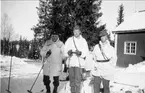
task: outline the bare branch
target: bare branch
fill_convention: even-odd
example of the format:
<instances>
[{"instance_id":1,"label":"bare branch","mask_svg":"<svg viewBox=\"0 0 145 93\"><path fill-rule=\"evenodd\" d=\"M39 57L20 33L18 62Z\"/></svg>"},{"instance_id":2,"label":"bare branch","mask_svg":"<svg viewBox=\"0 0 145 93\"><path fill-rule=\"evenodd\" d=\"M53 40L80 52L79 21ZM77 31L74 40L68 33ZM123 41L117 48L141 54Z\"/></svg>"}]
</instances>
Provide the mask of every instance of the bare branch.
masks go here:
<instances>
[{"instance_id":1,"label":"bare branch","mask_svg":"<svg viewBox=\"0 0 145 93\"><path fill-rule=\"evenodd\" d=\"M14 30L12 24L11 25L10 19L7 14L5 14L2 16L1 23L2 21L1 26L1 39L5 39L4 38L7 40L11 40L14 33Z\"/></svg>"}]
</instances>

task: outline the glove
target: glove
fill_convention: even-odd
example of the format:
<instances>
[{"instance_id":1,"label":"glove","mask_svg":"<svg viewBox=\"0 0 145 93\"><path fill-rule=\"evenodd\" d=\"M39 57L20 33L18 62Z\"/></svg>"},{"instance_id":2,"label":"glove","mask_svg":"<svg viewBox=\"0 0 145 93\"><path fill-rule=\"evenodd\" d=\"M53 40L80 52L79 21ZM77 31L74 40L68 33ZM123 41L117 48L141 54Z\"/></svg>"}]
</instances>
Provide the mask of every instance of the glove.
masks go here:
<instances>
[{"instance_id":1,"label":"glove","mask_svg":"<svg viewBox=\"0 0 145 93\"><path fill-rule=\"evenodd\" d=\"M46 57L47 59L51 54L52 53L50 49L48 52L47 50Z\"/></svg>"},{"instance_id":2,"label":"glove","mask_svg":"<svg viewBox=\"0 0 145 93\"><path fill-rule=\"evenodd\" d=\"M81 51L76 50L76 52L75 52L78 57L80 57L82 53Z\"/></svg>"},{"instance_id":3,"label":"glove","mask_svg":"<svg viewBox=\"0 0 145 93\"><path fill-rule=\"evenodd\" d=\"M72 56L72 50L69 50L68 53L69 56Z\"/></svg>"}]
</instances>

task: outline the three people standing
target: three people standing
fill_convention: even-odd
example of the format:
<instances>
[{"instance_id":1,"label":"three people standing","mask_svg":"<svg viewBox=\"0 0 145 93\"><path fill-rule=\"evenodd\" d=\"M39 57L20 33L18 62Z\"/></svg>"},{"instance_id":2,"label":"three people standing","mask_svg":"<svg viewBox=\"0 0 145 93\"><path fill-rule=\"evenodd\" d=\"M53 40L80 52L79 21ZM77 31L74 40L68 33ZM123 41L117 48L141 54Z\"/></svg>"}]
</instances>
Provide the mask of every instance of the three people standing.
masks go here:
<instances>
[{"instance_id":1,"label":"three people standing","mask_svg":"<svg viewBox=\"0 0 145 93\"><path fill-rule=\"evenodd\" d=\"M87 41L82 36L80 27L76 25L73 30L73 36L67 39L67 40L64 45L59 39L58 35L52 35L51 40L47 41L43 47L40 53L42 57L46 59L46 60L45 64L44 62L43 75L44 73L43 80L45 87L46 85L47 93L51 93L50 84L50 76L54 77L53 78L53 84L54 86L53 93L57 93L57 89L59 85L59 76L62 70L62 62L65 58L66 62L67 67L68 65L69 71L69 76L71 91L71 93L80 93L81 87L81 83L82 79L83 69L85 69L86 65L85 59L89 52ZM92 67L95 67L95 69L90 69L92 74L94 78L94 93L100 93L100 88L101 82L102 82L104 90L104 93L110 93L109 87L109 83L114 73L114 67L117 60L117 57L114 48L111 46L107 36L108 36L107 32L105 31L101 31L99 35L100 36L100 40L99 44L96 44L92 53L93 55L93 61L95 61ZM47 56L48 54L48 58Z\"/></svg>"}]
</instances>

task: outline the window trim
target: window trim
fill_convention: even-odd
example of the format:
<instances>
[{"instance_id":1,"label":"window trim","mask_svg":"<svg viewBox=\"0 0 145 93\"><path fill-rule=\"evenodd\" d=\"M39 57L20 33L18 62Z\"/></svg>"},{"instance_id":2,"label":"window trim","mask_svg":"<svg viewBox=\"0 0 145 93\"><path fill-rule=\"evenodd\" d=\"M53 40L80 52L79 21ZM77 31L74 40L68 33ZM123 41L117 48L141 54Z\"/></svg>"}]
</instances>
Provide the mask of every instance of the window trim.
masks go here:
<instances>
[{"instance_id":1,"label":"window trim","mask_svg":"<svg viewBox=\"0 0 145 93\"><path fill-rule=\"evenodd\" d=\"M124 54L131 55L136 55L137 49L137 41L125 41L124 44ZM132 44L130 43L135 43L135 53L127 53L126 50L126 44L128 43ZM131 51L131 46L129 50Z\"/></svg>"}]
</instances>

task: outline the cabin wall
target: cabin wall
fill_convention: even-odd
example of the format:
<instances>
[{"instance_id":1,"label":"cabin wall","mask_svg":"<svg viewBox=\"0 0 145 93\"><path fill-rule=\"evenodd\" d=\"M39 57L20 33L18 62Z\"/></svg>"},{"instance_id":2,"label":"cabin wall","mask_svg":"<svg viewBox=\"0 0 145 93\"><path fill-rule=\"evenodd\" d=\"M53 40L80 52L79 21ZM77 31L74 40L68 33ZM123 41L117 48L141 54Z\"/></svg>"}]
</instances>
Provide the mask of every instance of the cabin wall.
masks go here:
<instances>
[{"instance_id":1,"label":"cabin wall","mask_svg":"<svg viewBox=\"0 0 145 93\"><path fill-rule=\"evenodd\" d=\"M143 57L145 57L145 32L141 32L143 33L134 33L118 34L117 37L117 52L116 50L118 59L117 61L117 65L121 67L128 67L129 64L135 64L140 62L144 60ZM136 55L134 55L124 54L124 45L125 47L124 42L126 41L135 41L137 42L137 46Z\"/></svg>"}]
</instances>

